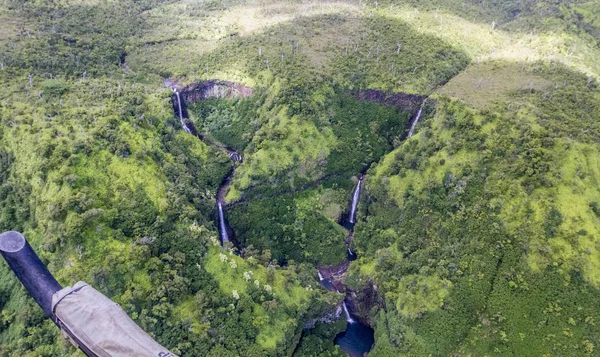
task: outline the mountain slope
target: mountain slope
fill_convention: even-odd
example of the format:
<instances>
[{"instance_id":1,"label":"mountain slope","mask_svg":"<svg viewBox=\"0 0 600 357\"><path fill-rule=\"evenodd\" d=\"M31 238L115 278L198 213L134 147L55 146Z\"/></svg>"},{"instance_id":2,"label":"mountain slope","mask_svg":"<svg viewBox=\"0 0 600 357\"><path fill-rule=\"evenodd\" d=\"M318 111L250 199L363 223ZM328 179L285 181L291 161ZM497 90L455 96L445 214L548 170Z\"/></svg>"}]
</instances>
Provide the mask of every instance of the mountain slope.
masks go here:
<instances>
[{"instance_id":1,"label":"mountain slope","mask_svg":"<svg viewBox=\"0 0 600 357\"><path fill-rule=\"evenodd\" d=\"M346 327L343 319L334 323L343 297L320 288L314 266L345 261L347 232L340 226L359 175L367 173L352 245L360 257L342 280L354 294L353 311L376 329L373 355L594 355L598 349L600 257L598 242L600 208L598 147L600 104L600 10L596 1L403 1L351 1L315 2L154 0L106 2L91 0L31 1L1 0L0 5L0 229L22 231L63 286L84 279L123 306L130 316L161 343L182 356L343 355L332 339ZM77 355L27 295L4 263L0 263L0 355ZM184 133L172 108L172 92L163 85L167 77L182 86L206 80L226 80L253 87L254 95L244 99L216 99L188 104L188 113L205 140ZM219 249L215 195L233 165L216 140L241 151L244 158L231 180L225 212L240 244L240 256ZM415 136L405 138L411 121L426 96Z\"/></svg>"},{"instance_id":2,"label":"mountain slope","mask_svg":"<svg viewBox=\"0 0 600 357\"><path fill-rule=\"evenodd\" d=\"M591 355L598 342L599 331L595 325L600 301L596 296L599 269L597 228L599 224L597 211L599 168L597 118L600 108L598 85L581 75L564 69L538 65L533 74L560 85L543 92L516 90L511 95L514 99L483 110L470 108L454 99L439 97L419 131L369 172L363 209L366 218L357 225L355 239L361 259L352 281L371 281L378 286L378 293L384 300L384 307L371 311L379 338L373 355L407 354L526 355Z\"/></svg>"}]
</instances>

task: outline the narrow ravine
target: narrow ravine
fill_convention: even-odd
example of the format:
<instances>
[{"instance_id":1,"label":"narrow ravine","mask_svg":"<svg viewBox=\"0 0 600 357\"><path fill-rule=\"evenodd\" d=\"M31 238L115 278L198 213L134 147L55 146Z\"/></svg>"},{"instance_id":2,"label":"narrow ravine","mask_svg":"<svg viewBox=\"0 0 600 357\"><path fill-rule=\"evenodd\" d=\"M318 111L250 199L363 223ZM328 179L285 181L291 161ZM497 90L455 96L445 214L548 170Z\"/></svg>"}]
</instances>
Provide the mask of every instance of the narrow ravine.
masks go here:
<instances>
[{"instance_id":1,"label":"narrow ravine","mask_svg":"<svg viewBox=\"0 0 600 357\"><path fill-rule=\"evenodd\" d=\"M341 282L336 281L332 278L325 278L319 269L319 282L328 290L340 293L340 289L347 292L342 305L347 321L347 329L336 336L335 342L341 349L352 357L362 357L371 350L374 344L374 331L372 327L364 323L357 317L353 316L348 306L352 304L352 295ZM365 174L361 174L354 190L353 190L349 213L346 220L341 222L341 225L349 231L346 241L348 249L348 261L354 261L358 256L351 249L351 245L353 237L355 224L357 220L356 216L362 188L365 178ZM412 136L421 117L423 109L426 99L421 104L418 111L411 124L407 138Z\"/></svg>"},{"instance_id":2,"label":"narrow ravine","mask_svg":"<svg viewBox=\"0 0 600 357\"><path fill-rule=\"evenodd\" d=\"M360 357L367 353L372 349L374 342L374 330L368 325L352 314L348 306L351 305L351 301L352 295L340 281L334 281L333 278L325 279L319 269L319 278L321 283L327 290L337 292L344 291L345 297L342 304L342 308L345 314L347 323L346 330L337 335L334 340L335 344L350 356L355 357ZM346 241L348 249L348 262L355 260L358 256L351 249L351 245L358 206L362 186L365 178L363 173L358 179L355 189L353 190L349 213L346 220L340 224L349 231ZM346 265L344 272L348 269Z\"/></svg>"},{"instance_id":3,"label":"narrow ravine","mask_svg":"<svg viewBox=\"0 0 600 357\"><path fill-rule=\"evenodd\" d=\"M349 232L346 241L348 253L347 261L336 266L317 266L319 282L329 291L345 295L341 307L346 317L347 325L346 330L340 333L335 337L334 342L351 357L361 357L370 352L374 344L374 329L365 323L357 316L353 314L353 307L352 294L341 281L351 261L356 260L358 256L351 248L354 230L357 219L357 211L366 174L362 173L358 178L355 188L352 192L349 214L339 223ZM237 165L242 162L243 158L241 154L226 147L220 143L211 141L207 142L203 136L197 132L192 123L186 123L185 104L179 89L171 80L165 80L165 85L173 90L177 108L174 108L184 131L225 152L233 163L233 167L223 180L217 191L218 230L222 245L226 248L229 242L233 243L232 238L233 232L227 223L227 218L223 210L226 205L225 198ZM213 94L217 96L223 95L224 89L217 86L218 91L211 87L206 90L206 83L213 85L218 82L211 81L188 86L196 90L202 89L201 94L191 95L187 93L188 97L198 100L206 99ZM421 116L425 101L424 100L411 124L407 137L411 137ZM238 92L251 93L251 89L230 83L224 82ZM323 272L327 272L326 277Z\"/></svg>"},{"instance_id":4,"label":"narrow ravine","mask_svg":"<svg viewBox=\"0 0 600 357\"><path fill-rule=\"evenodd\" d=\"M226 218L223 207L225 204L225 196L236 168L237 164L242 162L243 156L239 153L226 147L222 144L213 142L214 143L208 143L227 153L228 156L233 164L231 171L226 175L218 189L217 194L218 231L220 236L221 244L225 247L227 243L232 241L230 234L231 229L228 227ZM194 135L203 141L203 137L195 129L191 123L186 123L184 112L184 104L177 86L171 80L165 80L165 85L173 90L176 101L176 114L184 131L189 134Z\"/></svg>"}]
</instances>

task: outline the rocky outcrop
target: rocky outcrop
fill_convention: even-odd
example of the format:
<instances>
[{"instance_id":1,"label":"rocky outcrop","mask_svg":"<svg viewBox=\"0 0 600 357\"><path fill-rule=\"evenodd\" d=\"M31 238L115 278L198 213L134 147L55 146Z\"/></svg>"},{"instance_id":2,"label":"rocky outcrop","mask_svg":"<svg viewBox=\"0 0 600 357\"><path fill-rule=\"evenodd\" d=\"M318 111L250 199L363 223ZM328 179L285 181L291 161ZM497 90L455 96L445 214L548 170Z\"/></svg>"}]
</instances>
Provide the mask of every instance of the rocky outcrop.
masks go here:
<instances>
[{"instance_id":1,"label":"rocky outcrop","mask_svg":"<svg viewBox=\"0 0 600 357\"><path fill-rule=\"evenodd\" d=\"M368 281L357 291L346 289L346 296L347 306L350 312L362 322L370 325L371 321L369 321L369 311L376 306L383 306L383 302L381 297L378 293L377 286L372 281Z\"/></svg>"},{"instance_id":2,"label":"rocky outcrop","mask_svg":"<svg viewBox=\"0 0 600 357\"><path fill-rule=\"evenodd\" d=\"M340 317L342 313L342 304L340 303L337 307L335 311L328 313L324 315L319 318L311 320L305 324L306 325L302 328L305 330L313 328L317 323L321 323L330 324L336 322Z\"/></svg>"}]
</instances>

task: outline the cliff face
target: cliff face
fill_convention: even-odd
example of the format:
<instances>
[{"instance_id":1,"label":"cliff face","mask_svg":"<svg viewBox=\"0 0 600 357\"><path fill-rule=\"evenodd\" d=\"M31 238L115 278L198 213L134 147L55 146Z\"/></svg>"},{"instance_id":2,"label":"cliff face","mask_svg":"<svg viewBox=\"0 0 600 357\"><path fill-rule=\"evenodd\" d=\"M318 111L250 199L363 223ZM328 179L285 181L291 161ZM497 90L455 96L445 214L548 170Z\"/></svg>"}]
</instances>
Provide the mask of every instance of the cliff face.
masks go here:
<instances>
[{"instance_id":1,"label":"cliff face","mask_svg":"<svg viewBox=\"0 0 600 357\"><path fill-rule=\"evenodd\" d=\"M378 90L368 89L370 90L361 91L353 93L359 100L384 104L391 105L399 108L410 113L412 117L417 113L420 106L426 98L426 96L402 93L387 93Z\"/></svg>"},{"instance_id":2,"label":"cliff face","mask_svg":"<svg viewBox=\"0 0 600 357\"><path fill-rule=\"evenodd\" d=\"M186 103L192 103L200 100L204 100L210 98L226 98L230 99L235 98L243 98L252 95L253 89L240 84L227 81L210 80L208 81L190 84L182 88L180 92L183 98Z\"/></svg>"}]
</instances>

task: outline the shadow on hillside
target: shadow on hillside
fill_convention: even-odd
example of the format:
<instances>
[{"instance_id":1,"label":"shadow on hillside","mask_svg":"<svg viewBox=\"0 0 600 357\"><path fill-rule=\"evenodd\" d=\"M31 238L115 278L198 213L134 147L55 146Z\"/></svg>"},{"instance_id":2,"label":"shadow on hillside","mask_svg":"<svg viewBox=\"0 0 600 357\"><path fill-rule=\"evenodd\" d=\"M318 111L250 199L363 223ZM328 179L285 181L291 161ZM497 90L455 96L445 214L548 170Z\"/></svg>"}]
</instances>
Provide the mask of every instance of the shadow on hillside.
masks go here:
<instances>
[{"instance_id":1,"label":"shadow on hillside","mask_svg":"<svg viewBox=\"0 0 600 357\"><path fill-rule=\"evenodd\" d=\"M191 43L177 48L178 57L186 57L186 63L164 61L161 56L155 56L143 64L150 70L163 75L179 74L188 77L190 81L220 78L245 83L260 81L260 75L288 80L292 85L309 85L317 77L332 77L336 83L351 89L373 88L393 92L427 93L441 83L445 83L467 65L468 59L466 54L452 45L434 36L420 33L401 20L382 16L364 17L355 17L336 15L318 15L320 16L299 17L292 21L276 25L247 37L241 36L231 36L217 42L214 50L209 53L199 54ZM154 47L159 52L165 51L170 52L175 48L161 44L145 47L142 53L150 53Z\"/></svg>"}]
</instances>

